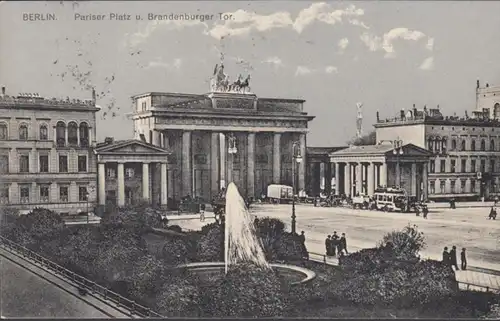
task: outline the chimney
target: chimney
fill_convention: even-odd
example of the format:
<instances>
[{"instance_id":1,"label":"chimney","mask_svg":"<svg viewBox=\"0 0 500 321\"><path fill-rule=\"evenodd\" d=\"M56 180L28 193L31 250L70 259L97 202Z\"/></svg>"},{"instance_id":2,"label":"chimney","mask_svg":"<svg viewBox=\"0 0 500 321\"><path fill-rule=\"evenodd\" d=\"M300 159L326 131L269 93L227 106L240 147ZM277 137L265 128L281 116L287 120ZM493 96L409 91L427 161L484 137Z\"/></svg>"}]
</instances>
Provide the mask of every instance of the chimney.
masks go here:
<instances>
[{"instance_id":1,"label":"chimney","mask_svg":"<svg viewBox=\"0 0 500 321\"><path fill-rule=\"evenodd\" d=\"M379 111L376 112L376 117L378 123L380 121L379 112Z\"/></svg>"},{"instance_id":2,"label":"chimney","mask_svg":"<svg viewBox=\"0 0 500 321\"><path fill-rule=\"evenodd\" d=\"M114 142L114 138L112 137L106 137L104 142L105 142L106 145L109 145L113 143Z\"/></svg>"},{"instance_id":3,"label":"chimney","mask_svg":"<svg viewBox=\"0 0 500 321\"><path fill-rule=\"evenodd\" d=\"M6 92L6 87L4 86L2 86L2 97L5 96Z\"/></svg>"},{"instance_id":4,"label":"chimney","mask_svg":"<svg viewBox=\"0 0 500 321\"><path fill-rule=\"evenodd\" d=\"M480 87L480 82L481 81L477 80L476 87L476 89L479 89Z\"/></svg>"},{"instance_id":5,"label":"chimney","mask_svg":"<svg viewBox=\"0 0 500 321\"><path fill-rule=\"evenodd\" d=\"M488 82L487 84L486 82L486 88L490 87L489 86Z\"/></svg>"},{"instance_id":6,"label":"chimney","mask_svg":"<svg viewBox=\"0 0 500 321\"><path fill-rule=\"evenodd\" d=\"M92 88L92 101L95 106L96 100L96 95L95 88Z\"/></svg>"},{"instance_id":7,"label":"chimney","mask_svg":"<svg viewBox=\"0 0 500 321\"><path fill-rule=\"evenodd\" d=\"M400 117L401 119L405 119L405 110L403 109L401 109L400 113Z\"/></svg>"}]
</instances>

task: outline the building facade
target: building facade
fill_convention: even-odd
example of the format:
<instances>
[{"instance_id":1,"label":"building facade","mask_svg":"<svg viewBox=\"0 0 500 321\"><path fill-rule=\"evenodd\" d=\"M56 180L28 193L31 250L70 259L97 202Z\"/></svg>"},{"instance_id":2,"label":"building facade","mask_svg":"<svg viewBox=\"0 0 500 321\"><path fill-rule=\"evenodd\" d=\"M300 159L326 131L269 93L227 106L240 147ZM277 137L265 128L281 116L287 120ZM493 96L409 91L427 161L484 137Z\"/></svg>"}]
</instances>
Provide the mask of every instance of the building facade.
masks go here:
<instances>
[{"instance_id":1,"label":"building facade","mask_svg":"<svg viewBox=\"0 0 500 321\"><path fill-rule=\"evenodd\" d=\"M314 117L308 115L303 109L304 100L265 98L261 98L251 93L215 86L212 92L203 95L166 93L148 93L132 97L135 110L132 116L136 138L171 152L166 165L167 175L167 197L176 200L188 195L209 200L230 182L234 182L243 196L254 197L267 193L267 186L271 183L293 185L292 172L296 173L297 189L305 189L305 163L294 163L294 155L305 155L308 124ZM292 166L296 166L296 170L292 171Z\"/></svg>"},{"instance_id":2,"label":"building facade","mask_svg":"<svg viewBox=\"0 0 500 321\"><path fill-rule=\"evenodd\" d=\"M0 203L4 206L12 206L26 211L38 207L44 207L62 213L75 213L79 211L86 211L97 178L95 157L93 153L96 135L96 112L100 109L95 106L95 99L85 101L49 99L41 97L37 94L21 94L17 96L6 95L6 90L3 86L0 98L0 171Z\"/></svg>"},{"instance_id":3,"label":"building facade","mask_svg":"<svg viewBox=\"0 0 500 321\"><path fill-rule=\"evenodd\" d=\"M481 115L482 114L488 115L489 119L495 119L500 120L500 86L490 86L487 82L484 87L481 87L478 79L476 86L476 107L475 114Z\"/></svg>"},{"instance_id":4,"label":"building facade","mask_svg":"<svg viewBox=\"0 0 500 321\"><path fill-rule=\"evenodd\" d=\"M470 118L466 113L465 117L444 117L438 108L418 110L414 108L408 111L402 110L399 116L391 119L380 119L377 114L377 121L375 125L377 142L400 140L405 144L410 143L430 151L432 155L429 161L429 176L428 191L430 199L448 199L453 198L467 200L476 200L483 197L492 198L500 194L500 120L492 119L489 110L482 113L474 113Z\"/></svg>"}]
</instances>

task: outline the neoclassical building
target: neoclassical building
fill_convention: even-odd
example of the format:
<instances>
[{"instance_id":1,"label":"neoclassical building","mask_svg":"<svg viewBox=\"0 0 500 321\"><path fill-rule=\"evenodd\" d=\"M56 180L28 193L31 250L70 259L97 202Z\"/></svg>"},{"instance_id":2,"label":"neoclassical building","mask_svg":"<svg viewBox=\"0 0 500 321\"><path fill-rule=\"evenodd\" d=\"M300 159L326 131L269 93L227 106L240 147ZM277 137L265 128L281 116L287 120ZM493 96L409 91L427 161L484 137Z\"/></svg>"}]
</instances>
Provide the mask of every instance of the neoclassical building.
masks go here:
<instances>
[{"instance_id":1,"label":"neoclassical building","mask_svg":"<svg viewBox=\"0 0 500 321\"><path fill-rule=\"evenodd\" d=\"M95 157L93 153L96 135L96 113L99 109L95 103L95 98L83 101L68 98L64 100L44 98L37 94L8 95L3 86L0 99L0 205L11 206L27 211L37 207L44 207L63 213L75 213L79 211L85 211L88 204L93 201L93 192L97 178Z\"/></svg>"},{"instance_id":2,"label":"neoclassical building","mask_svg":"<svg viewBox=\"0 0 500 321\"><path fill-rule=\"evenodd\" d=\"M304 100L271 98L261 98L251 93L215 86L210 93L200 95L151 92L132 97L135 108L132 118L137 139L169 151L166 167L167 175L167 197L175 200L187 195L209 200L230 182L234 181L243 196L254 197L267 192L267 186L271 183L292 185L292 166L296 166L296 184L297 190L305 188L305 162L296 163L294 156L306 154L306 135L308 131L308 124L314 117L307 114L304 110Z\"/></svg>"}]
</instances>

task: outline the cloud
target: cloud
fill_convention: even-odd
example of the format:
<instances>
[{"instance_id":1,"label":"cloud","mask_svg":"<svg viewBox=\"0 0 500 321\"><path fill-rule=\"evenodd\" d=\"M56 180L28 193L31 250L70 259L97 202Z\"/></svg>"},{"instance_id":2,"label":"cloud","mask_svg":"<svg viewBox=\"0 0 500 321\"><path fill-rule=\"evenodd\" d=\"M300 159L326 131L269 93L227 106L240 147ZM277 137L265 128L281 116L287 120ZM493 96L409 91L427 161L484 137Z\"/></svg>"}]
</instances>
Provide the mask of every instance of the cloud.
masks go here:
<instances>
[{"instance_id":1,"label":"cloud","mask_svg":"<svg viewBox=\"0 0 500 321\"><path fill-rule=\"evenodd\" d=\"M343 50L348 46L349 42L350 41L346 38L341 38L343 39L339 40L338 45L339 46L341 50Z\"/></svg>"},{"instance_id":2,"label":"cloud","mask_svg":"<svg viewBox=\"0 0 500 321\"><path fill-rule=\"evenodd\" d=\"M262 61L264 63L271 64L277 66L282 66L283 64L282 60L278 57L276 56L272 56L274 57L270 57Z\"/></svg>"},{"instance_id":3,"label":"cloud","mask_svg":"<svg viewBox=\"0 0 500 321\"><path fill-rule=\"evenodd\" d=\"M338 68L334 66L328 66L325 68L325 72L329 74L334 73L338 73Z\"/></svg>"},{"instance_id":4,"label":"cloud","mask_svg":"<svg viewBox=\"0 0 500 321\"><path fill-rule=\"evenodd\" d=\"M175 58L173 62L169 63L164 62L160 61L152 61L145 67L148 68L156 68L175 69L180 69L182 65L182 59L178 58Z\"/></svg>"},{"instance_id":5,"label":"cloud","mask_svg":"<svg viewBox=\"0 0 500 321\"><path fill-rule=\"evenodd\" d=\"M132 47L136 46L145 41L152 35L154 31L163 26L171 30L178 30L182 29L186 27L199 26L204 26L204 30L208 29L208 25L206 23L199 20L154 20L146 25L146 26L142 31L138 31L132 34L125 34L126 43Z\"/></svg>"},{"instance_id":6,"label":"cloud","mask_svg":"<svg viewBox=\"0 0 500 321\"><path fill-rule=\"evenodd\" d=\"M419 69L424 70L433 70L434 68L434 58L432 57L427 57L420 66Z\"/></svg>"},{"instance_id":7,"label":"cloud","mask_svg":"<svg viewBox=\"0 0 500 321\"><path fill-rule=\"evenodd\" d=\"M370 51L385 51L385 58L392 58L396 56L396 53L394 47L394 42L397 40L415 41L419 41L427 37L427 41L426 48L432 51L434 43L434 39L426 35L422 32L417 30L410 30L406 28L393 28L386 33L381 37L365 32L360 36L361 41L368 47Z\"/></svg>"},{"instance_id":8,"label":"cloud","mask_svg":"<svg viewBox=\"0 0 500 321\"><path fill-rule=\"evenodd\" d=\"M305 75L310 74L314 71L313 70L305 66L298 66L295 73L295 76Z\"/></svg>"},{"instance_id":9,"label":"cloud","mask_svg":"<svg viewBox=\"0 0 500 321\"><path fill-rule=\"evenodd\" d=\"M344 9L339 9L330 11L330 5L326 3L315 3L300 11L294 21L290 13L285 11L278 12L267 15L260 15L253 12L248 12L242 9L232 12L225 13L233 15L233 19L224 21L224 23L217 23L210 29L204 33L218 39L229 36L241 36L249 34L252 31L265 32L277 28L290 28L298 33L302 33L304 29L316 21L331 25L344 22L344 17L350 24L367 28L365 24L356 19L364 15L364 10L351 5Z\"/></svg>"}]
</instances>

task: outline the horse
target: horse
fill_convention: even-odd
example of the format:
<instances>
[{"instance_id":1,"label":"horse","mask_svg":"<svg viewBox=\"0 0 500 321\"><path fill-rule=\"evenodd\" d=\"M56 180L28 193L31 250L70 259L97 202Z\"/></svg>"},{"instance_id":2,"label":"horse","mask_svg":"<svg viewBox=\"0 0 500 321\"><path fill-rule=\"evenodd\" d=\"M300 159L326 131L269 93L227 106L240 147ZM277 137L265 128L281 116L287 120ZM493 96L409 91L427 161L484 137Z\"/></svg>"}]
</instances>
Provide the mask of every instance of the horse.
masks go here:
<instances>
[{"instance_id":1,"label":"horse","mask_svg":"<svg viewBox=\"0 0 500 321\"><path fill-rule=\"evenodd\" d=\"M240 83L239 90L240 91L243 93L246 91L250 92L249 80L250 82L250 75L248 75L246 79L242 82Z\"/></svg>"}]
</instances>

